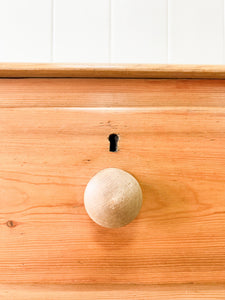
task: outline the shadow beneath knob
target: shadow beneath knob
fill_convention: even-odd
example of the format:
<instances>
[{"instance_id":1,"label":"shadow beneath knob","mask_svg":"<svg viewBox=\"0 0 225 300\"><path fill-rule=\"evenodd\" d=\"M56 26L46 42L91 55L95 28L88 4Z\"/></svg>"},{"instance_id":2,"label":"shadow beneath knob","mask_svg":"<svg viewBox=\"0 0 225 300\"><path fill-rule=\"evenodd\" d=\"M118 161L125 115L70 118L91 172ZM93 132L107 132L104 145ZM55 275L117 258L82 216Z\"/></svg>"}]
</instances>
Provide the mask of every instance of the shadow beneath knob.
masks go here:
<instances>
[{"instance_id":1,"label":"shadow beneath knob","mask_svg":"<svg viewBox=\"0 0 225 300\"><path fill-rule=\"evenodd\" d=\"M144 199L140 217L146 225L152 225L156 226L165 222L168 227L175 225L177 227L181 226L182 223L190 222L204 210L207 209L207 204L199 201L197 193L194 189L187 181L179 180L167 180L161 179L153 179L147 182L141 182L143 193L143 199Z\"/></svg>"},{"instance_id":2,"label":"shadow beneath knob","mask_svg":"<svg viewBox=\"0 0 225 300\"><path fill-rule=\"evenodd\" d=\"M137 244L144 243L144 241L156 237L157 234L169 234L177 232L186 226L194 226L192 222L203 210L207 209L207 205L199 202L196 192L190 186L188 183L181 180L165 180L161 178L144 181L139 180L143 193L143 204L139 214L131 223L123 227L115 229L109 229L101 227L90 220L89 226L90 234L95 242L96 243L106 250L120 249L125 248L130 249L134 249Z\"/></svg>"},{"instance_id":3,"label":"shadow beneath knob","mask_svg":"<svg viewBox=\"0 0 225 300\"><path fill-rule=\"evenodd\" d=\"M118 250L118 249L130 246L133 243L135 243L135 238L137 234L137 232L139 228L136 226L138 221L135 219L129 224L123 227L119 228L106 228L102 227L90 220L91 224L89 224L89 230L91 230L91 233L93 237L93 240L99 245L107 250Z\"/></svg>"}]
</instances>

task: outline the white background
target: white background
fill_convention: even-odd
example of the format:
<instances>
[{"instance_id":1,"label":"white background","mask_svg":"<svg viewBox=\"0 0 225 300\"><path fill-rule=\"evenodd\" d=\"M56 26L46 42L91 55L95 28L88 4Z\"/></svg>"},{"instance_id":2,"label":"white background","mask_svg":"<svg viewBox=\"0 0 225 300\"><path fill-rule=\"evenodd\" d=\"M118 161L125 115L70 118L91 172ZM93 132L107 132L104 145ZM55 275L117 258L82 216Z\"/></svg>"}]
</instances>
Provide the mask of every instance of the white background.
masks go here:
<instances>
[{"instance_id":1,"label":"white background","mask_svg":"<svg viewBox=\"0 0 225 300\"><path fill-rule=\"evenodd\" d=\"M225 64L224 29L224 0L0 0L0 62L46 62L101 63L162 63L207 64Z\"/></svg>"}]
</instances>

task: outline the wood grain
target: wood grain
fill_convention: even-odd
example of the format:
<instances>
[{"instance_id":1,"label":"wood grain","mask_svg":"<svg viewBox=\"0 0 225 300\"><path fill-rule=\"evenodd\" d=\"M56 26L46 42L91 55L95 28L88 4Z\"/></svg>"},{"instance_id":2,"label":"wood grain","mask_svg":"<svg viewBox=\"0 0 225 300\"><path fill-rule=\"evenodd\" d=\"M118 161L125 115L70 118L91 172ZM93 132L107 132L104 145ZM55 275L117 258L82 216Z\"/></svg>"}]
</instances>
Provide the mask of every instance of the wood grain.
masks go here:
<instances>
[{"instance_id":1,"label":"wood grain","mask_svg":"<svg viewBox=\"0 0 225 300\"><path fill-rule=\"evenodd\" d=\"M146 64L80 64L42 63L38 64L34 63L0 63L0 77L71 77L94 78L174 78L181 78L214 79L225 79L225 65L192 65Z\"/></svg>"},{"instance_id":2,"label":"wood grain","mask_svg":"<svg viewBox=\"0 0 225 300\"><path fill-rule=\"evenodd\" d=\"M162 107L128 108L6 108L0 109L0 245L0 283L58 283L63 284L76 283L81 284L85 283L153 284L186 283L225 283L225 277L225 147L225 107ZM108 167L117 167L129 172L137 178L143 190L143 206L138 217L128 226L116 230L102 228L90 220L85 211L83 203L83 192L88 181L99 170ZM119 133L119 152L113 153L108 151L108 136L112 133Z\"/></svg>"},{"instance_id":3,"label":"wood grain","mask_svg":"<svg viewBox=\"0 0 225 300\"><path fill-rule=\"evenodd\" d=\"M224 285L195 285L191 284L181 285L159 285L155 286L147 285L83 285L54 285L50 284L44 285L32 285L24 284L20 285L10 284L0 284L0 294L1 300L45 300L78 300L82 299L89 300L120 300L124 299L129 300L147 300L151 299L164 300L197 300L202 299L207 300L220 299L224 300L225 296L225 290Z\"/></svg>"},{"instance_id":4,"label":"wood grain","mask_svg":"<svg viewBox=\"0 0 225 300\"><path fill-rule=\"evenodd\" d=\"M148 106L161 107L185 107L218 107L225 106L225 87L224 80L155 80L141 79L137 80L133 79L78 79L74 78L68 79L52 79L0 79L0 107L144 107Z\"/></svg>"}]
</instances>

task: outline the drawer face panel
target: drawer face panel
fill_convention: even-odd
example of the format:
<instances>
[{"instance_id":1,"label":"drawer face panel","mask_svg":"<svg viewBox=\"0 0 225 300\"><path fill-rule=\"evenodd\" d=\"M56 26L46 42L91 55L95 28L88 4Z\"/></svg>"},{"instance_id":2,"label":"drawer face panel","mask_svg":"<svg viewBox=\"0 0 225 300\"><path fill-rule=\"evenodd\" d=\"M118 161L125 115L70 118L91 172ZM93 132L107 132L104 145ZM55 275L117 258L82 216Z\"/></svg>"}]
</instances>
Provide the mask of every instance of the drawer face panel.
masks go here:
<instances>
[{"instance_id":1,"label":"drawer face panel","mask_svg":"<svg viewBox=\"0 0 225 300\"><path fill-rule=\"evenodd\" d=\"M0 109L0 240L0 281L4 283L26 282L53 283L100 283L141 284L203 282L224 282L225 274L225 147L225 108L217 104L213 107L174 106L118 107L107 108L101 107L90 108L86 107L61 108L51 107L5 107ZM141 185L143 192L143 206L139 215L131 224L119 229L104 229L92 222L85 211L83 203L83 195L85 187L91 177L98 171L108 167L121 168L135 176ZM109 152L108 136L112 133L119 134L118 153Z\"/></svg>"}]
</instances>

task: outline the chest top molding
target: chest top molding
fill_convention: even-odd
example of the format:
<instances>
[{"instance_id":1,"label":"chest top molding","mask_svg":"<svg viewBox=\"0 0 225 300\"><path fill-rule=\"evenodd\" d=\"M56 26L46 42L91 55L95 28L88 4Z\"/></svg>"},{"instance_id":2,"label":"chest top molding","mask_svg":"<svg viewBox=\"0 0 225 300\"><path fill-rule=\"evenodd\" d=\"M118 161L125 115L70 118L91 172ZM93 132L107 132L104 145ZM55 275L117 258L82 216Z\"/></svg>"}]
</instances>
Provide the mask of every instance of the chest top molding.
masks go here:
<instances>
[{"instance_id":1,"label":"chest top molding","mask_svg":"<svg viewBox=\"0 0 225 300\"><path fill-rule=\"evenodd\" d=\"M49 78L104 78L127 78L166 79L225 79L225 65L184 65L150 64L75 64L53 63L0 63L0 78L38 78L42 77Z\"/></svg>"}]
</instances>

